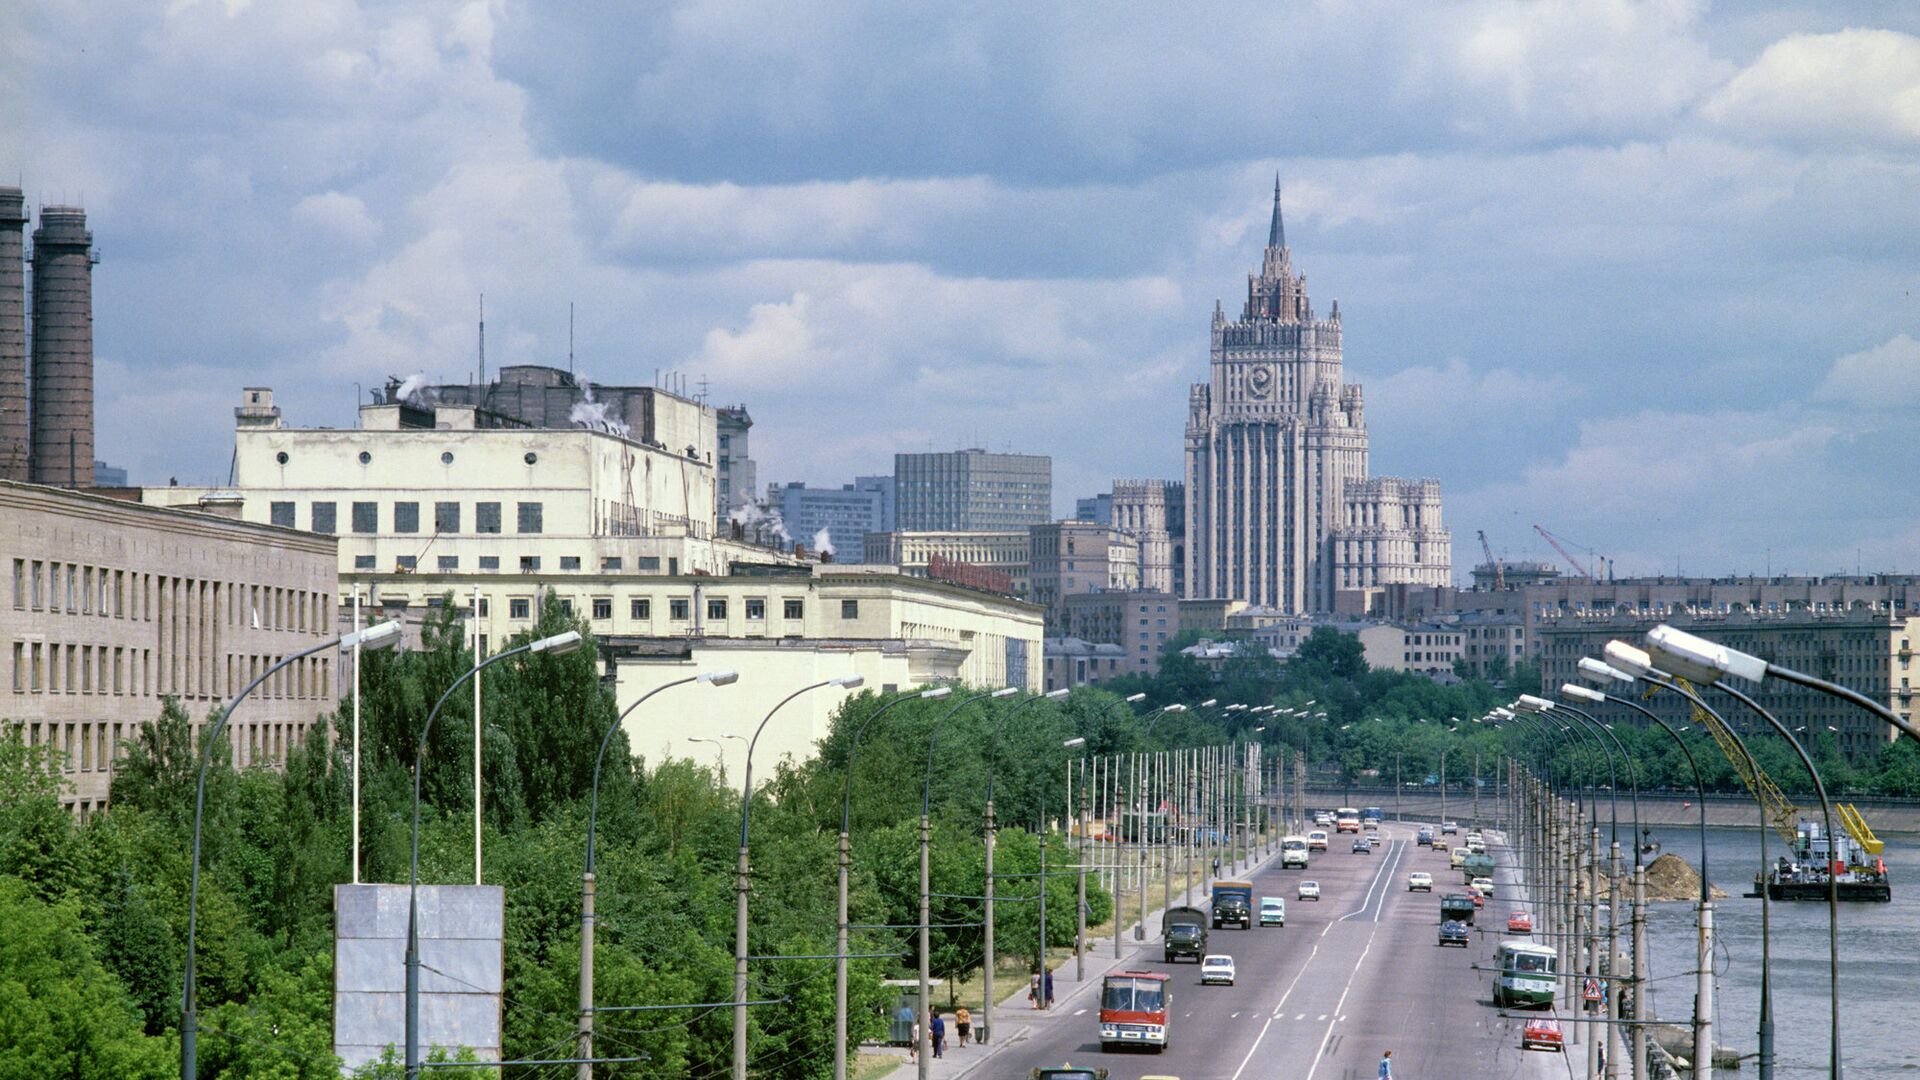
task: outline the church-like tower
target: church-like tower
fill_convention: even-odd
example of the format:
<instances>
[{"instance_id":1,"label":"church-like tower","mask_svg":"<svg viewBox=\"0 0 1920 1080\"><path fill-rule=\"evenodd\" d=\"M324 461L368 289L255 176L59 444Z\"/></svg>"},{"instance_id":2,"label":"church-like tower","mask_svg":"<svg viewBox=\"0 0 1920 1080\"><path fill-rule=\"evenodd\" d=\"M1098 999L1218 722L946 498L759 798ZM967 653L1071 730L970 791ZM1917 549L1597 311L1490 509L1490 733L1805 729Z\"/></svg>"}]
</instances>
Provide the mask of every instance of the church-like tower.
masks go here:
<instances>
[{"instance_id":1,"label":"church-like tower","mask_svg":"<svg viewBox=\"0 0 1920 1080\"><path fill-rule=\"evenodd\" d=\"M1295 272L1285 235L1280 185L1276 177L1271 223L1260 270L1251 275L1241 317L1228 322L1218 302L1212 317L1209 380L1191 387L1186 437L1187 525L1186 566L1187 596L1194 598L1233 598L1295 614L1331 610L1335 590L1407 579L1404 571L1373 572L1343 559L1336 575L1333 540L1353 518L1345 504L1348 492L1368 490L1368 445L1361 386L1344 384L1341 321L1337 300L1326 318L1316 318L1302 275ZM1447 551L1434 487L1432 510L1421 519L1423 529L1440 533L1425 537L1423 555ZM1415 577L1432 581L1431 565ZM1450 564L1440 567L1440 578L1450 574Z\"/></svg>"}]
</instances>

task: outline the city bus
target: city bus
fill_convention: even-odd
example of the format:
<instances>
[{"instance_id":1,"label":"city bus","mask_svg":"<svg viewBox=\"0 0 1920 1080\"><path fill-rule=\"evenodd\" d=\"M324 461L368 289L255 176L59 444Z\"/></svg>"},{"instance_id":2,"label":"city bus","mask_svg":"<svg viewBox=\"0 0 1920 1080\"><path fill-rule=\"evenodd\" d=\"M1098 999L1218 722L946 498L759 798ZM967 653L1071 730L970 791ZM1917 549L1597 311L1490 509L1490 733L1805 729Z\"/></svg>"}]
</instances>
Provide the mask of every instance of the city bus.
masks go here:
<instances>
[{"instance_id":1,"label":"city bus","mask_svg":"<svg viewBox=\"0 0 1920 1080\"><path fill-rule=\"evenodd\" d=\"M1162 972L1140 971L1121 971L1106 975L1103 980L1099 1016L1100 1041L1104 1050L1129 1045L1147 1046L1163 1052L1169 1044L1168 1033L1170 1017L1170 976Z\"/></svg>"},{"instance_id":2,"label":"city bus","mask_svg":"<svg viewBox=\"0 0 1920 1080\"><path fill-rule=\"evenodd\" d=\"M1349 807L1343 807L1335 810L1335 821L1337 832L1360 832L1360 813L1357 808Z\"/></svg>"},{"instance_id":3,"label":"city bus","mask_svg":"<svg viewBox=\"0 0 1920 1080\"><path fill-rule=\"evenodd\" d=\"M1553 947L1524 940L1506 940L1499 945L1498 969L1491 992L1496 1007L1518 1005L1533 1007L1552 1007L1557 987L1557 953Z\"/></svg>"}]
</instances>

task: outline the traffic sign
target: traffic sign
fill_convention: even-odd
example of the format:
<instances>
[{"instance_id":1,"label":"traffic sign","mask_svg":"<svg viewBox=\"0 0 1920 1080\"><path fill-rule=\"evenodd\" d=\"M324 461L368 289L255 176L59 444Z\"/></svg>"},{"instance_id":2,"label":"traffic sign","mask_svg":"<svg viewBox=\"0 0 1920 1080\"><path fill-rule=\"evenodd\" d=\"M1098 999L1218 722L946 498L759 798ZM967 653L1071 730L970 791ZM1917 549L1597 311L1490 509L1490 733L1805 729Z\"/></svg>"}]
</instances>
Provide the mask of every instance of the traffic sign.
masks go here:
<instances>
[{"instance_id":1,"label":"traffic sign","mask_svg":"<svg viewBox=\"0 0 1920 1080\"><path fill-rule=\"evenodd\" d=\"M1598 1003L1604 1000L1604 990L1600 979L1589 977L1584 982L1583 999L1588 1002Z\"/></svg>"}]
</instances>

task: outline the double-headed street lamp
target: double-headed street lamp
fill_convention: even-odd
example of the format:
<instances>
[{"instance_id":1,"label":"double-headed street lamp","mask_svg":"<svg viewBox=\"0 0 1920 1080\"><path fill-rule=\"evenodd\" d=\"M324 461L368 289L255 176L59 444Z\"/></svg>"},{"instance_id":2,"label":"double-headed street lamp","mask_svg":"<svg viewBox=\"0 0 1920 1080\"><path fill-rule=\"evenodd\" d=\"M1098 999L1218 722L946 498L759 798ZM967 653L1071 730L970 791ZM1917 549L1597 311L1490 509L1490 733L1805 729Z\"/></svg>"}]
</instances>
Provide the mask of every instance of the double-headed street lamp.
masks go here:
<instances>
[{"instance_id":1,"label":"double-headed street lamp","mask_svg":"<svg viewBox=\"0 0 1920 1080\"><path fill-rule=\"evenodd\" d=\"M863 685L864 677L857 675L822 680L799 688L780 700L766 715L756 728L749 742L743 770L742 811L736 874L735 974L734 1025L732 1034L733 1080L747 1080L748 1006L748 906L750 887L749 823L752 800L752 757L759 737L775 714L788 703L810 691L830 686L842 689L855 689Z\"/></svg>"},{"instance_id":2,"label":"double-headed street lamp","mask_svg":"<svg viewBox=\"0 0 1920 1080\"><path fill-rule=\"evenodd\" d=\"M998 734L1002 725L1025 709L1041 701L1057 701L1068 697L1071 689L1061 688L1025 699L1001 716L990 721L984 825L983 944L984 948L982 1016L974 1031L977 1041L984 1043L992 1036L992 1011L994 1003L994 968L996 963L995 908L996 881L994 863L997 835L995 800L995 779L997 767ZM1081 920L1081 931L1076 942L1076 958L1080 976L1084 977L1084 915ZM1084 831L1079 854L1084 855Z\"/></svg>"},{"instance_id":3,"label":"double-headed street lamp","mask_svg":"<svg viewBox=\"0 0 1920 1080\"><path fill-rule=\"evenodd\" d=\"M1147 837L1145 801L1145 783L1150 767L1147 755L1154 726L1167 715L1189 711L1184 704L1173 703L1162 707L1147 720L1142 739L1143 750L1136 768L1133 786L1135 806L1134 838L1137 854L1136 886L1139 892L1139 919L1135 929L1135 941L1144 940L1147 914L1146 882L1147 864ZM1119 918L1116 910L1115 945L1115 957L1119 957Z\"/></svg>"},{"instance_id":4,"label":"double-headed street lamp","mask_svg":"<svg viewBox=\"0 0 1920 1080\"><path fill-rule=\"evenodd\" d=\"M422 728L417 746L413 780L409 901L405 963L405 1080L417 1080L420 1071L419 1000L420 959L418 937L419 842L422 775L432 727L441 709L460 686L488 666L517 655L545 653L554 656L566 655L582 647L583 640L579 630L571 630L499 652L476 664L451 684L430 711Z\"/></svg>"},{"instance_id":5,"label":"double-headed street lamp","mask_svg":"<svg viewBox=\"0 0 1920 1080\"><path fill-rule=\"evenodd\" d=\"M628 715L652 697L665 690L690 683L724 686L738 681L739 675L735 670L719 670L688 676L667 682L643 694L622 711L604 732L596 756L592 780L583 878L579 991L578 1080L592 1080L593 1026L596 853L597 814L601 773L607 748L614 732L621 729ZM696 740L721 744L717 739Z\"/></svg>"},{"instance_id":6,"label":"double-headed street lamp","mask_svg":"<svg viewBox=\"0 0 1920 1080\"><path fill-rule=\"evenodd\" d=\"M402 634L402 623L389 621L347 634L286 657L257 676L222 710L209 728L201 736L201 760L197 775L191 858L188 934L184 970L181 1029L182 1076L187 1080L197 1080L197 992L195 970L198 883L200 875L201 843L206 777L213 749L233 713L255 688L294 662L330 649L348 652L358 649L386 649L398 643Z\"/></svg>"}]
</instances>

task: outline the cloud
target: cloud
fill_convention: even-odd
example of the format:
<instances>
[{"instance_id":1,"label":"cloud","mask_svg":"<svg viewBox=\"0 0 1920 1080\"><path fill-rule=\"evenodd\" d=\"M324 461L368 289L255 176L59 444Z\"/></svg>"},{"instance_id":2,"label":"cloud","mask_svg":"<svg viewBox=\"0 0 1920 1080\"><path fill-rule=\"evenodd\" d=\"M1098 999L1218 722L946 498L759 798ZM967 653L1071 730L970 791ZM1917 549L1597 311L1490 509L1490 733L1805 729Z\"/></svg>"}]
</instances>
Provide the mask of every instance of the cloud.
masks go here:
<instances>
[{"instance_id":1,"label":"cloud","mask_svg":"<svg viewBox=\"0 0 1920 1080\"><path fill-rule=\"evenodd\" d=\"M377 240L381 232L381 224L372 217L363 201L355 196L330 191L304 198L294 206L291 216L295 224L311 230L321 238L363 248Z\"/></svg>"},{"instance_id":2,"label":"cloud","mask_svg":"<svg viewBox=\"0 0 1920 1080\"><path fill-rule=\"evenodd\" d=\"M1881 345L1839 357L1814 393L1816 400L1840 402L1868 409L1908 408L1920 404L1920 342L1902 332Z\"/></svg>"},{"instance_id":3,"label":"cloud","mask_svg":"<svg viewBox=\"0 0 1920 1080\"><path fill-rule=\"evenodd\" d=\"M1910 149L1920 144L1920 37L1889 30L1855 28L1827 34L1796 34L1769 45L1755 62L1743 69L1702 106L1701 115L1731 131L1754 138L1776 137L1818 144L1868 143Z\"/></svg>"}]
</instances>

